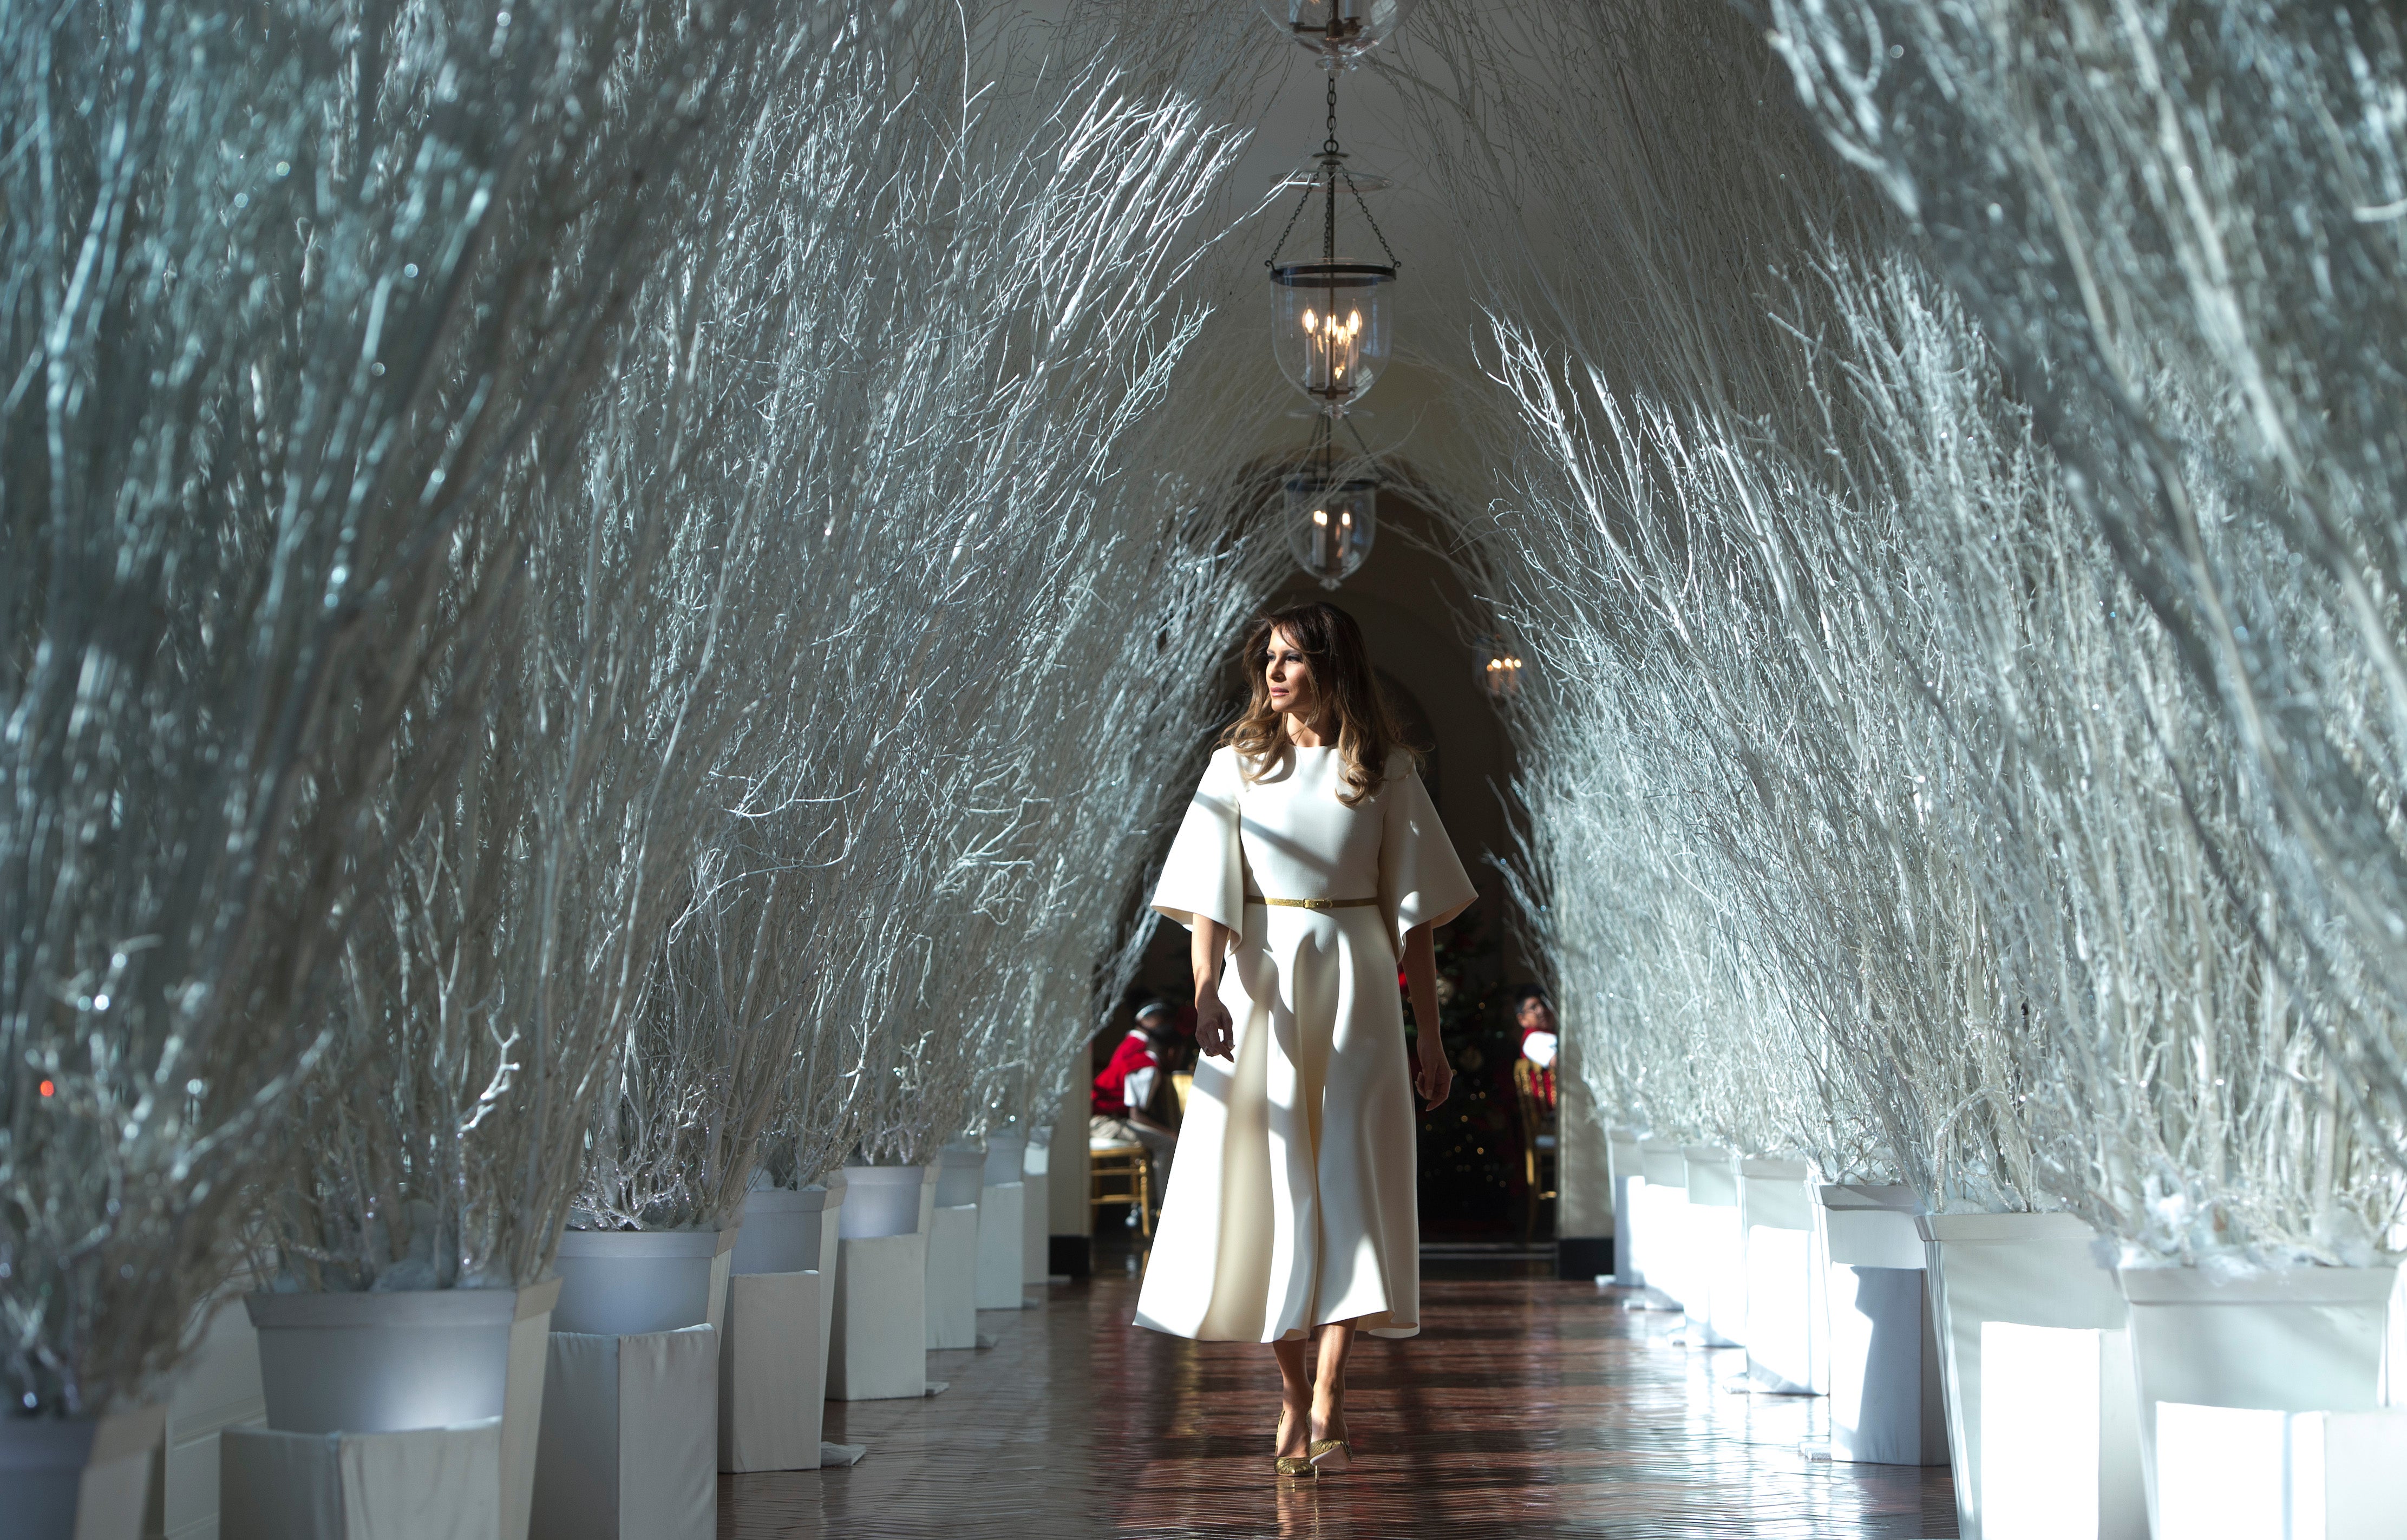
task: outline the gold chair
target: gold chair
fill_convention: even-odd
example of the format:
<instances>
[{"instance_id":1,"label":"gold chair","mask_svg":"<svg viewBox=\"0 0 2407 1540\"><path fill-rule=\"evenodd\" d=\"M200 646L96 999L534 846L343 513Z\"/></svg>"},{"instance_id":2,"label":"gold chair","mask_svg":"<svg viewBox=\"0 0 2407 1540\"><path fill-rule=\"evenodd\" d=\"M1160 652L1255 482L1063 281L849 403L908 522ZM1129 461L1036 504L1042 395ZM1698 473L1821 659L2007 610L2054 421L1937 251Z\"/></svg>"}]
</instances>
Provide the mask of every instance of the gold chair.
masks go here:
<instances>
[{"instance_id":1,"label":"gold chair","mask_svg":"<svg viewBox=\"0 0 2407 1540\"><path fill-rule=\"evenodd\" d=\"M1514 1079L1522 1130L1526 1182L1529 1194L1524 1240L1533 1240L1539 1202L1557 1198L1559 1141L1558 1121L1554 1109L1541 1098L1541 1077L1548 1073L1526 1058L1515 1059Z\"/></svg>"},{"instance_id":2,"label":"gold chair","mask_svg":"<svg viewBox=\"0 0 2407 1540\"><path fill-rule=\"evenodd\" d=\"M1171 1077L1179 1120L1182 1125L1194 1077L1192 1072L1175 1072Z\"/></svg>"},{"instance_id":3,"label":"gold chair","mask_svg":"<svg viewBox=\"0 0 2407 1540\"><path fill-rule=\"evenodd\" d=\"M1132 1143L1091 1146L1089 1153L1090 1176L1090 1208L1119 1205L1133 1205L1142 1246L1150 1245L1152 1199L1149 1153L1141 1144Z\"/></svg>"}]
</instances>

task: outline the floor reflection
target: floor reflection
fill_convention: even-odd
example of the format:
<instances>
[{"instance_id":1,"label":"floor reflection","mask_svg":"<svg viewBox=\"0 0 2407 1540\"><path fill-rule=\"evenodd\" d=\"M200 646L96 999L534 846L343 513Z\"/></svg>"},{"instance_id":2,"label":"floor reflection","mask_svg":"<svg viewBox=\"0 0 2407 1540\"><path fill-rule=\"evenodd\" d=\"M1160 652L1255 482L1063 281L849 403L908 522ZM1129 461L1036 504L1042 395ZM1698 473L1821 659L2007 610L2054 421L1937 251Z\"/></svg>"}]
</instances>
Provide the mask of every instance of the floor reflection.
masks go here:
<instances>
[{"instance_id":1,"label":"floor reflection","mask_svg":"<svg viewBox=\"0 0 2407 1540\"><path fill-rule=\"evenodd\" d=\"M850 1470L721 1478L721 1537L1241 1536L1319 1540L1403 1536L1815 1537L1907 1540L1956 1534L1946 1472L1807 1462L1797 1450L1825 1430L1823 1402L1735 1393L1724 1387L1744 1356L1689 1351L1669 1339L1675 1318L1629 1311L1594 1287L1448 1265L1425 1279L1422 1336L1358 1346L1352 1382L1356 1468L1312 1483L1276 1482L1268 1470L1276 1379L1267 1353L1256 1345L1194 1345L1128 1328L1136 1282L1122 1274L1054 1289L1045 1309L979 1315L994 1348L931 1355L930 1374L952 1389L925 1402L829 1405L828 1439L870 1445L868 1459Z\"/></svg>"}]
</instances>

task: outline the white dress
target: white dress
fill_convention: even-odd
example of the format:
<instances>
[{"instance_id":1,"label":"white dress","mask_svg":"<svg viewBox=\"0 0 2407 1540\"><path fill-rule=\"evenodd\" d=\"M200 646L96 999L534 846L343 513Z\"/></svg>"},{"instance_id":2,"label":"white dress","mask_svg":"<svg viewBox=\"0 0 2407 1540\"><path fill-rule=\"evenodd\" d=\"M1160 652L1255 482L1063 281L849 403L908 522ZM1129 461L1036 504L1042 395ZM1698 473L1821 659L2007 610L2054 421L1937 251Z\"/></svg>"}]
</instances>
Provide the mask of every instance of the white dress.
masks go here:
<instances>
[{"instance_id":1,"label":"white dress","mask_svg":"<svg viewBox=\"0 0 2407 1540\"><path fill-rule=\"evenodd\" d=\"M1268 1342L1299 1337L1319 1323L1355 1319L1375 1335L1404 1338L1418 1332L1416 1105L1405 1053L1397 966L1405 933L1452 920L1477 897L1407 756L1397 753L1383 786L1354 808L1341 802L1343 759L1334 749L1295 749L1259 780L1245 782L1233 749L1215 752L1166 862L1153 907L1192 929L1199 919L1216 920L1238 935L1219 989L1235 1028L1234 1060L1200 1059L1136 1315L1137 1324L1189 1338ZM1265 905L1259 899L1376 899L1374 905L1320 909Z\"/></svg>"}]
</instances>

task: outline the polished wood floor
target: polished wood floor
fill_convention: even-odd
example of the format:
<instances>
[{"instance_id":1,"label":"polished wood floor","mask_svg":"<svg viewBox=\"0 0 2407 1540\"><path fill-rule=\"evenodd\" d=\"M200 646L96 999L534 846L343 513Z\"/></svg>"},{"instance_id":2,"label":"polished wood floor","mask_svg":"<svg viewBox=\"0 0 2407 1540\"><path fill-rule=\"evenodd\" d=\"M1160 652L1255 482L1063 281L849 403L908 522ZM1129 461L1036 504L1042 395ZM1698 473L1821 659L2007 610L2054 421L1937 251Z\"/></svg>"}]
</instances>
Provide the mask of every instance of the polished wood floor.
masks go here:
<instances>
[{"instance_id":1,"label":"polished wood floor","mask_svg":"<svg viewBox=\"0 0 2407 1540\"><path fill-rule=\"evenodd\" d=\"M827 1438L870 1447L852 1469L721 1477L721 1540L780 1537L1232 1537L1578 1536L1916 1539L1957 1534L1947 1472L1807 1462L1799 1446L1823 1433L1824 1402L1736 1393L1722 1387L1743 1355L1690 1351L1669 1339L1674 1317L1630 1311L1594 1286L1432 1263L1425 1279L1424 1333L1409 1342L1362 1341L1348 1383L1357 1466L1311 1483L1276 1482L1268 1470L1277 1379L1267 1350L1256 1345L1193 1344L1131 1328L1133 1277L1054 1286L1043 1309L980 1314L993 1348L931 1354L930 1373L951 1389L927 1401L829 1404Z\"/></svg>"}]
</instances>

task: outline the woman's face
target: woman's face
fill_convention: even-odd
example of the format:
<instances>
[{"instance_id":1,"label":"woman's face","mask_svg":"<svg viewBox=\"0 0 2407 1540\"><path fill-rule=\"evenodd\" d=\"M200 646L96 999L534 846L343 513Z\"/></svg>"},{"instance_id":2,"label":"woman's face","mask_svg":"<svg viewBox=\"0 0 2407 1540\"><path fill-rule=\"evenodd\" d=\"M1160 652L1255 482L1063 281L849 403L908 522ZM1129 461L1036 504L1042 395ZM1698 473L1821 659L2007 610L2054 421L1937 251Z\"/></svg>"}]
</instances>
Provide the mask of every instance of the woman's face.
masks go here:
<instances>
[{"instance_id":1,"label":"woman's face","mask_svg":"<svg viewBox=\"0 0 2407 1540\"><path fill-rule=\"evenodd\" d=\"M1308 722L1313 719L1315 689L1306 654L1290 635L1283 628L1275 630L1269 644L1266 669L1266 685L1272 707L1279 712L1295 715Z\"/></svg>"}]
</instances>

